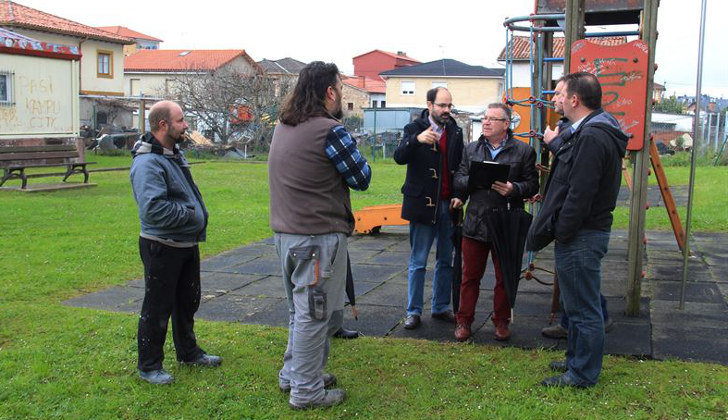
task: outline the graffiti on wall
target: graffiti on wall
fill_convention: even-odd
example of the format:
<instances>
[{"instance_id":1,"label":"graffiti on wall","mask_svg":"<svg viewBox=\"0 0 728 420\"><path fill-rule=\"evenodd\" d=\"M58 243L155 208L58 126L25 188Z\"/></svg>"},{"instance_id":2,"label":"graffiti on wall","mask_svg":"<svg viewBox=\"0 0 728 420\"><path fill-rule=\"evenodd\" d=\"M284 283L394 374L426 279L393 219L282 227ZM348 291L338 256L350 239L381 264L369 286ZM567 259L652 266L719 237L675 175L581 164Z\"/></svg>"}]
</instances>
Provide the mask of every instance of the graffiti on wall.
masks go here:
<instances>
[{"instance_id":1,"label":"graffiti on wall","mask_svg":"<svg viewBox=\"0 0 728 420\"><path fill-rule=\"evenodd\" d=\"M644 143L644 136L646 101L652 96L647 94L648 60L648 49L645 42L638 40L615 46L606 46L593 43L587 40L580 40L572 44L570 72L588 72L597 76L602 87L602 107L609 112L618 120L623 131L632 135L628 143L627 150L642 150Z\"/></svg>"}]
</instances>

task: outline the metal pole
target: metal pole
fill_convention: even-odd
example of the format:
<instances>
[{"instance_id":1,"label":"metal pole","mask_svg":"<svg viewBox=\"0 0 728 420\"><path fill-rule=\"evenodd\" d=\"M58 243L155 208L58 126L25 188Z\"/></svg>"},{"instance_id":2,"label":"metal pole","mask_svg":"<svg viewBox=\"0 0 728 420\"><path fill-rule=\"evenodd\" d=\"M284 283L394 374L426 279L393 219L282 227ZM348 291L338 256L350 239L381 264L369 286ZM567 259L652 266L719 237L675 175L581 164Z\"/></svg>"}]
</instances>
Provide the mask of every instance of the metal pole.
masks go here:
<instances>
[{"instance_id":1,"label":"metal pole","mask_svg":"<svg viewBox=\"0 0 728 420\"><path fill-rule=\"evenodd\" d=\"M373 108L374 113L373 118L373 133L371 147L372 161L376 163L375 148L376 144L377 124L377 112L376 108L377 107Z\"/></svg>"},{"instance_id":2,"label":"metal pole","mask_svg":"<svg viewBox=\"0 0 728 420\"><path fill-rule=\"evenodd\" d=\"M710 140L712 132L712 119L713 114L709 113L706 110L706 116L707 134L702 138ZM694 139L693 150L695 147L695 140L697 139ZM696 106L700 102L696 100ZM698 110L696 108L696 115L698 114Z\"/></svg>"},{"instance_id":3,"label":"metal pole","mask_svg":"<svg viewBox=\"0 0 728 420\"><path fill-rule=\"evenodd\" d=\"M717 147L719 141L720 125L720 114L716 112L715 117L716 115L715 121L716 119L715 136L715 143L714 152ZM708 144L712 143L709 140ZM706 152L707 154L707 149Z\"/></svg>"},{"instance_id":4,"label":"metal pole","mask_svg":"<svg viewBox=\"0 0 728 420\"><path fill-rule=\"evenodd\" d=\"M146 101L143 99L141 99L140 102L138 114L138 125L140 132L140 133L144 134L146 130L146 121L145 123L146 118L145 113L146 105Z\"/></svg>"},{"instance_id":5,"label":"metal pole","mask_svg":"<svg viewBox=\"0 0 728 420\"><path fill-rule=\"evenodd\" d=\"M703 60L706 12L707 0L702 0L699 43L696 88L696 106L694 126L694 133L693 146L691 152L691 161L686 220L685 229L685 246L683 250L683 275L681 287L680 304L679 309L684 309L685 299L685 290L687 278L690 244L689 240L691 227L692 209L693 195L695 176L696 146L697 138L700 109L700 101L702 86Z\"/></svg>"}]
</instances>

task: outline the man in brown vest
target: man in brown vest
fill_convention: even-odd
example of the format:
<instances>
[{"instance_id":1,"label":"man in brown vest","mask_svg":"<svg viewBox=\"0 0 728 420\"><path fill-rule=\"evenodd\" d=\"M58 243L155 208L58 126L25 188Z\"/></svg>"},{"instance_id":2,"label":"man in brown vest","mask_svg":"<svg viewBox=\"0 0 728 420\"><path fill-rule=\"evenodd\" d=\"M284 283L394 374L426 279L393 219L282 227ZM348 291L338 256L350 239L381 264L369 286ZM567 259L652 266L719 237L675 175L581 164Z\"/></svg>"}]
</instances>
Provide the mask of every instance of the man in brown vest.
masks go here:
<instances>
[{"instance_id":1,"label":"man in brown vest","mask_svg":"<svg viewBox=\"0 0 728 420\"><path fill-rule=\"evenodd\" d=\"M338 69L334 63L312 62L301 71L296 86L283 107L274 133L269 155L270 224L275 234L275 244L280 259L289 309L289 338L279 376L279 387L284 391L290 391L289 405L295 409L338 405L346 398L342 389L325 390L336 383L336 377L324 371L330 346L329 337L342 327L347 261L347 237L353 232L354 222L348 189L367 190L371 177L371 170L366 160L359 152L355 142L339 121L342 115L342 83Z\"/></svg>"}]
</instances>

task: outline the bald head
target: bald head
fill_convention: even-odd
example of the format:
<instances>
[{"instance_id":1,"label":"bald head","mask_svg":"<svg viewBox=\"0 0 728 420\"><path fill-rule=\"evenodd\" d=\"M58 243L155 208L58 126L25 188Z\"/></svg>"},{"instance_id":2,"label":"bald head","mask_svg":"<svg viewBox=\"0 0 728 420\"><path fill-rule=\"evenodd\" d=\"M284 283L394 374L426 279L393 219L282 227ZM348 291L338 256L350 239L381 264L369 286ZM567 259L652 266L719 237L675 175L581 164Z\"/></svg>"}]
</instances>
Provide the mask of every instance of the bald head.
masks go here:
<instances>
[{"instance_id":1,"label":"bald head","mask_svg":"<svg viewBox=\"0 0 728 420\"><path fill-rule=\"evenodd\" d=\"M172 113L178 109L181 114L181 109L178 104L172 101L165 101L167 100L158 102L151 107L148 117L151 132L158 132L161 128L159 122L166 121L168 125L171 123Z\"/></svg>"},{"instance_id":2,"label":"bald head","mask_svg":"<svg viewBox=\"0 0 728 420\"><path fill-rule=\"evenodd\" d=\"M174 145L183 141L184 134L188 127L181 108L177 103L170 101L162 101L155 104L151 109L148 115L150 130L156 139L165 147L169 149L173 149Z\"/></svg>"}]
</instances>

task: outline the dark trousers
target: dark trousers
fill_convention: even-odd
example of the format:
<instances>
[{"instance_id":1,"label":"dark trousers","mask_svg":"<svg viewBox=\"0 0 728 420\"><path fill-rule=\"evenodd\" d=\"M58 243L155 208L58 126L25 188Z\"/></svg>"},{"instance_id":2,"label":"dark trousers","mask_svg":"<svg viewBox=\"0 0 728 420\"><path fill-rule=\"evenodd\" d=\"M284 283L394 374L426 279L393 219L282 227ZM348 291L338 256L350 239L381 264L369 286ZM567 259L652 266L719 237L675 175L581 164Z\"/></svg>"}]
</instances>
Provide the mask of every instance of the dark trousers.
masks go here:
<instances>
[{"instance_id":1,"label":"dark trousers","mask_svg":"<svg viewBox=\"0 0 728 420\"><path fill-rule=\"evenodd\" d=\"M474 319L474 315L479 293L479 287L486 268L488 254L490 254L493 262L496 282L494 289L494 309L493 322L509 322L511 309L506 295L498 258L493 249L491 243L476 240L463 236L462 243L463 269L460 293L459 310L456 315L458 323L471 325Z\"/></svg>"},{"instance_id":2,"label":"dark trousers","mask_svg":"<svg viewBox=\"0 0 728 420\"><path fill-rule=\"evenodd\" d=\"M567 373L576 384L587 386L596 384L601 371L605 337L604 320L600 299L601 273L601 261L607 252L610 236L609 232L582 229L576 234L573 240L567 243L556 242L554 249L555 262L564 310L569 317L566 358L568 369Z\"/></svg>"},{"instance_id":3,"label":"dark trousers","mask_svg":"<svg viewBox=\"0 0 728 420\"><path fill-rule=\"evenodd\" d=\"M204 352L197 346L194 331L194 315L199 307L201 294L200 285L200 263L198 246L187 248L177 248L164 245L158 242L139 237L140 256L144 265L145 294L138 326L138 370L145 371L161 369L164 358L163 349L166 337L169 318L172 318L173 339L178 361L191 361Z\"/></svg>"}]
</instances>

